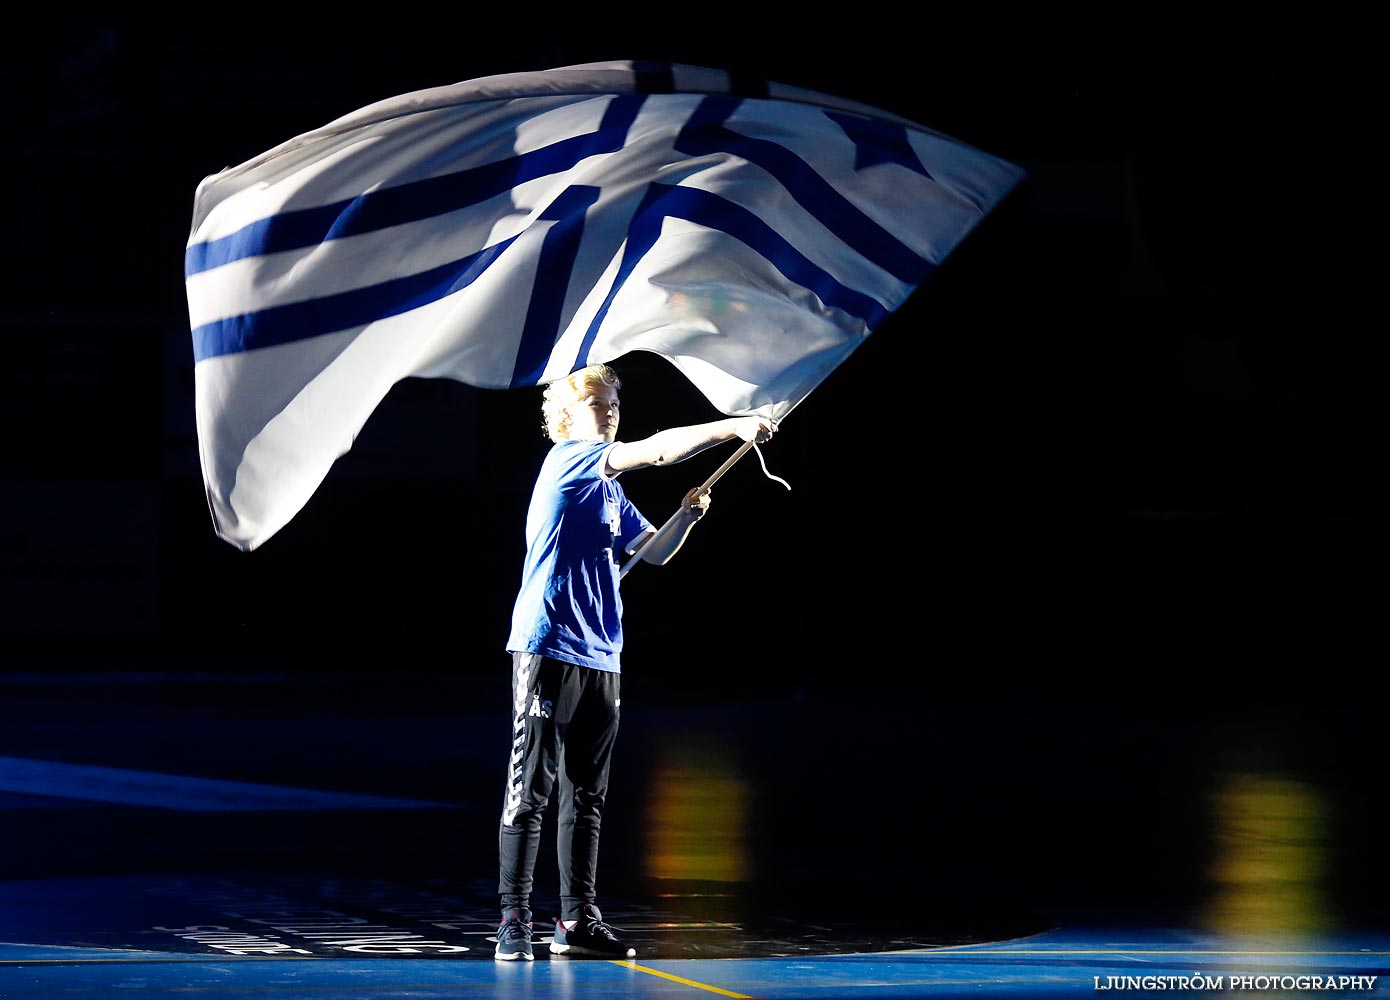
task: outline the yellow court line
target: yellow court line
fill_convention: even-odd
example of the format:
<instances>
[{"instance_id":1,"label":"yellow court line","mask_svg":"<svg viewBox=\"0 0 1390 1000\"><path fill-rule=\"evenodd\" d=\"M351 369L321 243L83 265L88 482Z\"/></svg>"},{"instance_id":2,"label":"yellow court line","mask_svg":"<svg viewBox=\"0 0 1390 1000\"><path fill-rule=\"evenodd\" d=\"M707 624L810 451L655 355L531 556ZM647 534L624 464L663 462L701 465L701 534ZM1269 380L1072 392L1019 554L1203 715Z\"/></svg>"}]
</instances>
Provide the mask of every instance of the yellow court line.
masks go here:
<instances>
[{"instance_id":1,"label":"yellow court line","mask_svg":"<svg viewBox=\"0 0 1390 1000\"><path fill-rule=\"evenodd\" d=\"M642 972L693 987L740 1000L756 1000L749 996L677 976L672 974L638 965L632 960L611 960L612 964Z\"/></svg>"}]
</instances>

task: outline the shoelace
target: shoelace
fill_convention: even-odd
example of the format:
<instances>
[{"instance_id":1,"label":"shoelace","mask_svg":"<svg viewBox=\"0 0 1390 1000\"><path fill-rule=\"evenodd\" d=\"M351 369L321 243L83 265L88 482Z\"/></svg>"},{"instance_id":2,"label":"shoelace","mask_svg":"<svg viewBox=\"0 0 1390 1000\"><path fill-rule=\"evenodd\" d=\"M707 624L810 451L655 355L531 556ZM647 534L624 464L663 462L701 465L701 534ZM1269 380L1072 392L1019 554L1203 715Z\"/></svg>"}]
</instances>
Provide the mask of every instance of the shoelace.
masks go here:
<instances>
[{"instance_id":1,"label":"shoelace","mask_svg":"<svg viewBox=\"0 0 1390 1000\"><path fill-rule=\"evenodd\" d=\"M617 937L608 922L601 920L591 920L585 921L589 933L594 936L603 938L612 942L617 943Z\"/></svg>"},{"instance_id":2,"label":"shoelace","mask_svg":"<svg viewBox=\"0 0 1390 1000\"><path fill-rule=\"evenodd\" d=\"M525 922L518 918L512 918L503 923L499 929L498 936L499 941L509 941L513 939L529 936L530 929Z\"/></svg>"}]
</instances>

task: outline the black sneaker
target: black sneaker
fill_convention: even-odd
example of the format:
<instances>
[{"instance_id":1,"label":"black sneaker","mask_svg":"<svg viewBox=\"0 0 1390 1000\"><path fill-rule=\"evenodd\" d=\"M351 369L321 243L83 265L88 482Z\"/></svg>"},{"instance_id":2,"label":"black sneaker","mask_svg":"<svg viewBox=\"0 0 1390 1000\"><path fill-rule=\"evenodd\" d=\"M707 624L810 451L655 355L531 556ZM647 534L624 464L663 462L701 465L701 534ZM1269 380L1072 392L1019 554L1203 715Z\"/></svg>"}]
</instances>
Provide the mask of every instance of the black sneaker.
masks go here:
<instances>
[{"instance_id":1,"label":"black sneaker","mask_svg":"<svg viewBox=\"0 0 1390 1000\"><path fill-rule=\"evenodd\" d=\"M635 949L626 946L617 939L611 926L603 921L601 913L597 907L590 904L584 907L582 914L572 928L567 929L562 921L557 920L553 940L550 945L551 954L575 956L588 956L614 959L633 958L636 954Z\"/></svg>"},{"instance_id":2,"label":"black sneaker","mask_svg":"<svg viewBox=\"0 0 1390 1000\"><path fill-rule=\"evenodd\" d=\"M522 908L510 908L502 911L502 921L497 932L497 942L494 958L500 961L533 960L532 938L533 928L531 910Z\"/></svg>"}]
</instances>

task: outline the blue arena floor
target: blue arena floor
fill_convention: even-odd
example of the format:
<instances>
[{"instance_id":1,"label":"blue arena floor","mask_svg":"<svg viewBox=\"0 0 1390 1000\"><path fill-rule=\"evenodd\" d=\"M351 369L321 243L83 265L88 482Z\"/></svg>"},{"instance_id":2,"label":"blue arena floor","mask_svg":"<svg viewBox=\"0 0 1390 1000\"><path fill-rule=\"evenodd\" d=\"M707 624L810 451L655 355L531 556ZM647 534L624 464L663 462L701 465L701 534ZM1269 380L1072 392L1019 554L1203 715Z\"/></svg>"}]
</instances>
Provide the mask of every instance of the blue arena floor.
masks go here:
<instances>
[{"instance_id":1,"label":"blue arena floor","mask_svg":"<svg viewBox=\"0 0 1390 1000\"><path fill-rule=\"evenodd\" d=\"M550 958L544 929L554 917L553 848L545 843L538 866L538 960L524 965L493 962L497 748L506 744L506 689L470 703L437 676L387 689L359 674L127 673L6 674L0 748L0 998L213 996L244 998L627 997L883 998L1141 993L1341 994L1390 990L1390 933L1383 918L1383 759L1370 707L1348 702L1332 712L1266 702L1242 712L1230 698L1202 705L1158 693L1122 704L1083 693L984 697L963 687L941 692L921 724L854 738L878 706L814 690L727 704L625 691L623 746L605 827L600 890L606 916L639 951L632 963Z\"/></svg>"},{"instance_id":2,"label":"blue arena floor","mask_svg":"<svg viewBox=\"0 0 1390 1000\"><path fill-rule=\"evenodd\" d=\"M5 998L80 996L162 997L171 995L272 996L289 1000L354 1000L365 997L457 998L462 997L697 997L703 994L772 1000L811 998L927 998L997 996L1042 997L1078 996L1103 991L1291 995L1308 992L1343 994L1386 990L1390 939L1375 936L1329 939L1216 937L1162 929L1137 930L1128 933L1080 928L1060 929L1012 941L898 952L767 958L650 960L581 962L555 959L526 964L474 962L448 958L208 957L151 951L0 944L0 982Z\"/></svg>"}]
</instances>

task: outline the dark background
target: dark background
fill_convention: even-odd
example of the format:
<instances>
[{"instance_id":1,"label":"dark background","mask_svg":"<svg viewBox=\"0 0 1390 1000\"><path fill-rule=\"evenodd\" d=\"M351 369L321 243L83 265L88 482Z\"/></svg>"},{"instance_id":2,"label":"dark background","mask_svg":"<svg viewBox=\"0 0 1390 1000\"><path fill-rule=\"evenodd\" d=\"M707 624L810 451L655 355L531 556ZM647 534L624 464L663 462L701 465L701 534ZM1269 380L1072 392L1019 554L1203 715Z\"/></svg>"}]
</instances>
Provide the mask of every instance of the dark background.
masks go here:
<instances>
[{"instance_id":1,"label":"dark background","mask_svg":"<svg viewBox=\"0 0 1390 1000\"><path fill-rule=\"evenodd\" d=\"M306 508L259 552L244 555L214 537L198 474L181 257L199 179L385 96L488 74L630 57L719 65L876 104L1016 162L1029 177L916 294L788 420L765 457L793 491L762 478L750 456L720 483L715 510L675 566L629 577L630 639L643 660L697 660L706 679L789 685L891 649L912 681L989 677L1024 684L1295 686L1300 695L1352 679L1365 626L1371 361L1383 262L1379 79L1370 39L1354 25L1236 18L1218 21L945 15L927 5L857 5L829 16L714 11L653 20L639 8L561 13L538 7L513 28L452 12L362 22L252 10L234 17L69 16L13 46L4 70L19 100L9 119L4 393L3 643L13 664L117 662L181 669L191 659L486 673L496 669L518 573L525 500L541 452L536 396L416 379L399 384ZM663 360L628 357L624 436L718 416ZM631 496L658 522L724 458L721 452L629 483Z\"/></svg>"},{"instance_id":2,"label":"dark background","mask_svg":"<svg viewBox=\"0 0 1390 1000\"><path fill-rule=\"evenodd\" d=\"M54 680L44 711L139 728L142 685L169 726L212 726L183 771L306 784L336 780L379 793L455 780L451 712L492 711L505 727L508 616L519 577L526 500L542 454L538 394L415 379L398 384L305 508L257 552L241 553L214 536L198 469L182 258L198 181L383 97L485 75L628 57L716 65L881 106L1020 164L1029 176L918 291L790 416L763 454L790 493L745 458L717 485L713 510L671 567L638 567L626 580L629 701L691 712L756 758L767 832L760 873L826 875L817 830L870 862L888 848L858 823L895 814L925 854L898 874L979 903L981 889L1117 912L1137 903L1190 905L1223 879L1209 868L1228 848L1283 844L1326 867L1292 882L1329 893L1339 920L1381 919L1387 872L1377 834L1386 823L1371 591L1381 565L1372 548L1372 347L1380 340L1385 208L1380 37L1356 22L1244 16L946 13L930 5L853 4L818 13L789 4L764 17L751 5L655 15L645 7L458 9L398 7L362 21L337 10L70 16L11 39L7 55L6 216L0 549L0 657L13 684ZM719 415L661 358L624 357L624 438ZM76 742L33 720L9 751L179 770L135 736ZM712 451L680 467L630 476L628 494L658 524L726 455ZM388 733L350 780L317 773L359 725L363 741ZM822 778L836 774L870 801L829 820ZM311 748L285 728L309 708L350 703L354 717L318 716ZM300 695L279 703L228 678L300 678ZM776 724L732 705L783 705ZM169 684L205 678L199 695ZM120 688L71 680L124 677Z\"/></svg>"}]
</instances>

